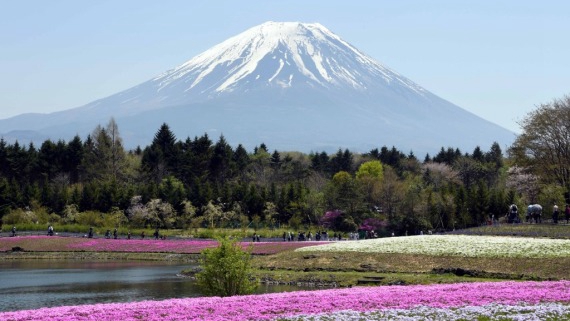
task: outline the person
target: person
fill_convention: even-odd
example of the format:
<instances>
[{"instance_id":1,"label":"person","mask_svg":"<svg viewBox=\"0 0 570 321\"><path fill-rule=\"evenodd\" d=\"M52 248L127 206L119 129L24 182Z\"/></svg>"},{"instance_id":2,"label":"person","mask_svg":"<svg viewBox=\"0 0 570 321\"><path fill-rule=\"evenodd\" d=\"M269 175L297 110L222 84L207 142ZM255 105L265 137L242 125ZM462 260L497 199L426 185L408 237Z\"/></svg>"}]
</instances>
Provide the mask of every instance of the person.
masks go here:
<instances>
[{"instance_id":1,"label":"person","mask_svg":"<svg viewBox=\"0 0 570 321\"><path fill-rule=\"evenodd\" d=\"M118 237L118 233L117 228L115 228L113 234L114 239L117 239Z\"/></svg>"},{"instance_id":2,"label":"person","mask_svg":"<svg viewBox=\"0 0 570 321\"><path fill-rule=\"evenodd\" d=\"M93 238L93 227L90 227L89 230L88 234L88 238Z\"/></svg>"},{"instance_id":3,"label":"person","mask_svg":"<svg viewBox=\"0 0 570 321\"><path fill-rule=\"evenodd\" d=\"M13 226L12 231L11 237L12 235L12 237L16 236L16 226Z\"/></svg>"},{"instance_id":4,"label":"person","mask_svg":"<svg viewBox=\"0 0 570 321\"><path fill-rule=\"evenodd\" d=\"M49 236L53 236L54 232L53 227L51 224L48 226L48 230L47 235Z\"/></svg>"},{"instance_id":5,"label":"person","mask_svg":"<svg viewBox=\"0 0 570 321\"><path fill-rule=\"evenodd\" d=\"M144 239L145 237L145 233L143 230L141 233L141 239Z\"/></svg>"},{"instance_id":6,"label":"person","mask_svg":"<svg viewBox=\"0 0 570 321\"><path fill-rule=\"evenodd\" d=\"M129 230L127 234L127 239L130 240L131 238L131 233Z\"/></svg>"},{"instance_id":7,"label":"person","mask_svg":"<svg viewBox=\"0 0 570 321\"><path fill-rule=\"evenodd\" d=\"M565 210L565 218L567 222L565 223L569 224L570 222L570 204L567 204Z\"/></svg>"},{"instance_id":8,"label":"person","mask_svg":"<svg viewBox=\"0 0 570 321\"><path fill-rule=\"evenodd\" d=\"M157 227L153 235L156 241L157 240L159 239L159 230Z\"/></svg>"},{"instance_id":9,"label":"person","mask_svg":"<svg viewBox=\"0 0 570 321\"><path fill-rule=\"evenodd\" d=\"M105 234L105 237L106 239L110 239L111 235L111 233L109 229L108 229Z\"/></svg>"},{"instance_id":10,"label":"person","mask_svg":"<svg viewBox=\"0 0 570 321\"><path fill-rule=\"evenodd\" d=\"M511 206L510 204L507 220L508 223L515 223L518 219L518 206L517 208L516 204L512 204ZM528 223L529 217L529 211L527 211L527 214L526 219Z\"/></svg>"},{"instance_id":11,"label":"person","mask_svg":"<svg viewBox=\"0 0 570 321\"><path fill-rule=\"evenodd\" d=\"M556 224L558 223L559 213L559 209L557 205L555 204L553 207L553 212L552 216L553 220L553 223Z\"/></svg>"}]
</instances>

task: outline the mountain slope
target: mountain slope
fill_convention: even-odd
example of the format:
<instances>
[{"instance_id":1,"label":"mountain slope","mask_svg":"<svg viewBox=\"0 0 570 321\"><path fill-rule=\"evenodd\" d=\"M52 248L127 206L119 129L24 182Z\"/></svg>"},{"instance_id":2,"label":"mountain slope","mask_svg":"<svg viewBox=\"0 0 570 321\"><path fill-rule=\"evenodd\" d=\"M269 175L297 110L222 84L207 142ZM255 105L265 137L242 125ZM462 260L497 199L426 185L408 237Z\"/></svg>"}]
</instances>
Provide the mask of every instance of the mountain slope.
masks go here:
<instances>
[{"instance_id":1,"label":"mountain slope","mask_svg":"<svg viewBox=\"0 0 570 321\"><path fill-rule=\"evenodd\" d=\"M180 139L208 132L215 139L222 133L231 144L241 143L250 148L264 141L271 148L282 150L334 150L341 148L363 151L386 145L420 153L436 153L441 146L453 146L469 151L478 145L484 148L495 141L504 145L512 143L515 134L474 115L434 95L410 80L383 66L319 24L267 22L228 39L179 66L135 87L78 108L46 115L36 114L21 115L7 120L0 120L0 127L8 138L11 131L34 131L43 137L70 139L75 134L85 135L99 123L105 123L111 117L115 117L127 146L147 145L162 122L167 122Z\"/></svg>"}]
</instances>

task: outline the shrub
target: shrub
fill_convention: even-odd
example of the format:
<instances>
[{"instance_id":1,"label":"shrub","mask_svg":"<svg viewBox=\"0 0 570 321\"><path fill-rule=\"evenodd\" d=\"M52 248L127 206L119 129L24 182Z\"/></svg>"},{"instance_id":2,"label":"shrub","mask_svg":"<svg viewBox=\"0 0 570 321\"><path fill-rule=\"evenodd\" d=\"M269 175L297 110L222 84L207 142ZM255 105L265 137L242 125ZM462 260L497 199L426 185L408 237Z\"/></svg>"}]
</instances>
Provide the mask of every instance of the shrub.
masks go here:
<instances>
[{"instance_id":1,"label":"shrub","mask_svg":"<svg viewBox=\"0 0 570 321\"><path fill-rule=\"evenodd\" d=\"M38 219L35 213L29 210L15 209L16 210L11 210L8 214L2 217L3 223L9 225L23 224L30 223L37 223Z\"/></svg>"},{"instance_id":2,"label":"shrub","mask_svg":"<svg viewBox=\"0 0 570 321\"><path fill-rule=\"evenodd\" d=\"M377 218L367 218L360 224L359 229L367 231L378 231L387 227L387 222L379 219Z\"/></svg>"},{"instance_id":3,"label":"shrub","mask_svg":"<svg viewBox=\"0 0 570 321\"><path fill-rule=\"evenodd\" d=\"M328 229L332 229L336 231L349 232L355 231L358 227L354 221L353 217L343 212L337 210L333 211L327 211L321 219L320 218L320 223L324 228Z\"/></svg>"},{"instance_id":4,"label":"shrub","mask_svg":"<svg viewBox=\"0 0 570 321\"><path fill-rule=\"evenodd\" d=\"M79 211L78 206L74 204L70 204L65 206L62 213L63 218L63 222L68 224L72 224L77 222L77 216L79 215Z\"/></svg>"},{"instance_id":5,"label":"shrub","mask_svg":"<svg viewBox=\"0 0 570 321\"><path fill-rule=\"evenodd\" d=\"M236 241L228 237L218 238L220 245L216 248L212 248L203 250L200 262L202 271L196 275L198 284L202 289L205 294L225 297L226 296L239 295L253 293L256 287L256 281L251 278L251 251L244 251Z\"/></svg>"},{"instance_id":6,"label":"shrub","mask_svg":"<svg viewBox=\"0 0 570 321\"><path fill-rule=\"evenodd\" d=\"M87 226L100 227L104 226L103 218L101 213L93 211L85 211L87 212L82 212L76 215L76 222L81 225Z\"/></svg>"}]
</instances>

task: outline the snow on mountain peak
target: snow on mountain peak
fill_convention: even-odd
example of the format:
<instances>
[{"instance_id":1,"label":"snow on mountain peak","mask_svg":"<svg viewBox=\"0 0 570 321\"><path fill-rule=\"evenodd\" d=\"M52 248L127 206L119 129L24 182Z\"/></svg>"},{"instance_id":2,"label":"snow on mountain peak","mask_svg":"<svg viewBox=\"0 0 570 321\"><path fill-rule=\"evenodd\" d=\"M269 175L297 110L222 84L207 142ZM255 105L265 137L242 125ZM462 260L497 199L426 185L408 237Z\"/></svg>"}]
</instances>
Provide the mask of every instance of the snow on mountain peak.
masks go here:
<instances>
[{"instance_id":1,"label":"snow on mountain peak","mask_svg":"<svg viewBox=\"0 0 570 321\"><path fill-rule=\"evenodd\" d=\"M155 78L123 91L80 107L48 115L18 117L0 122L0 128L5 131L3 136L26 141L32 130L37 137L70 138L78 133L87 134L97 123L106 122L111 116L120 122L121 130L132 146L148 144L161 124L166 123L182 138L207 133L213 137L221 133L235 142L251 149L262 141L279 150L319 151L324 150L335 152L340 147L366 151L384 144L420 153L437 151L441 146L453 146L470 149L492 141L507 143L512 141L513 134L486 121L430 93L406 78L381 65L318 23L280 22L266 22L243 32L196 56L187 62Z\"/></svg>"},{"instance_id":2,"label":"snow on mountain peak","mask_svg":"<svg viewBox=\"0 0 570 321\"><path fill-rule=\"evenodd\" d=\"M422 93L424 89L373 60L318 23L282 22L270 21L249 29L211 48L179 66L161 75L153 80L159 93L171 87L182 89L190 96L210 97L239 90L246 91L261 86L284 88L295 86L302 86L332 88L349 88L353 90L363 91L375 86L379 79L383 79L385 83L397 82L418 93Z\"/></svg>"}]
</instances>

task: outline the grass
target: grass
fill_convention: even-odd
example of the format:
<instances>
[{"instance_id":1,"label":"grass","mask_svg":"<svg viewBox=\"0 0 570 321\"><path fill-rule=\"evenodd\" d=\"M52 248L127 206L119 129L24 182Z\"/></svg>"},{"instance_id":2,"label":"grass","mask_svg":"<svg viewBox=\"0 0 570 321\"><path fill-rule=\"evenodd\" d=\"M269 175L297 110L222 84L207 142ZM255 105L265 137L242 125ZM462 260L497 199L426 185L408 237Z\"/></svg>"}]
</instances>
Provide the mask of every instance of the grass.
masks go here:
<instances>
[{"instance_id":1,"label":"grass","mask_svg":"<svg viewBox=\"0 0 570 321\"><path fill-rule=\"evenodd\" d=\"M452 273L375 273L348 271L331 272L323 271L309 271L277 270L257 269L253 275L263 283L270 284L284 284L304 286L325 287L349 287L359 285L402 285L444 283L473 282L496 281L496 278L458 276Z\"/></svg>"},{"instance_id":2,"label":"grass","mask_svg":"<svg viewBox=\"0 0 570 321\"><path fill-rule=\"evenodd\" d=\"M570 239L570 225L564 224L528 224L510 224L490 225L466 229L458 230L446 233L447 234L483 235L510 236L533 237L541 237L563 239Z\"/></svg>"},{"instance_id":3,"label":"grass","mask_svg":"<svg viewBox=\"0 0 570 321\"><path fill-rule=\"evenodd\" d=\"M307 272L324 271L328 272L391 273L417 274L419 279L423 277L429 280L432 274L446 272L478 277L501 279L570 279L570 258L477 258L468 258L448 256L435 256L404 254L365 253L332 253L282 252L270 256L254 257L253 264L256 269L268 271L296 271L300 276Z\"/></svg>"}]
</instances>

